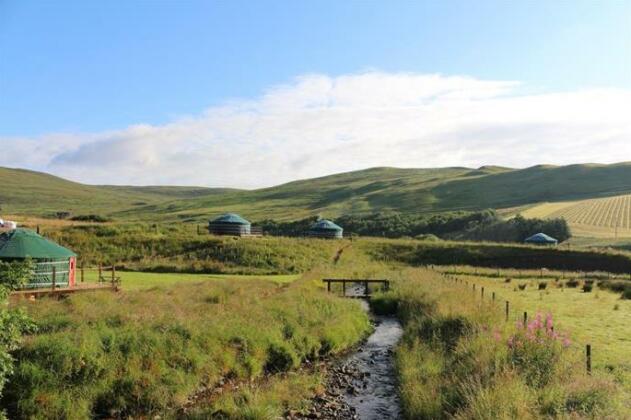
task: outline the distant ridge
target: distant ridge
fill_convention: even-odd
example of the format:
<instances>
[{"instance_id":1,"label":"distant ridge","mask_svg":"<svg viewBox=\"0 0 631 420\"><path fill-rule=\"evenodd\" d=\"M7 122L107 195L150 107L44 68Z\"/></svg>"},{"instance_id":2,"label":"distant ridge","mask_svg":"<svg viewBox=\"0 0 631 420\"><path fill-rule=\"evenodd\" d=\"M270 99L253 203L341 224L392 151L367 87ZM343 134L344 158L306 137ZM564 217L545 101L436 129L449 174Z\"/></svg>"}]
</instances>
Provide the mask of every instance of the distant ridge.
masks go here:
<instances>
[{"instance_id":1,"label":"distant ridge","mask_svg":"<svg viewBox=\"0 0 631 420\"><path fill-rule=\"evenodd\" d=\"M293 181L282 185L254 190L243 190L222 188L155 186L98 186L81 184L43 173L18 169L0 168L0 214L48 215L57 211L70 211L73 215L94 213L126 220L204 220L211 216L226 212L236 212L254 221L269 218L288 220L319 214L331 217L351 213L371 213L379 211L395 211L412 213L491 208L507 208L539 203L606 197L631 193L631 162L613 164L576 164L564 166L538 165L523 169L513 169L499 166L487 165L476 168L453 167L441 168L403 168L379 167L303 180Z\"/></svg>"}]
</instances>

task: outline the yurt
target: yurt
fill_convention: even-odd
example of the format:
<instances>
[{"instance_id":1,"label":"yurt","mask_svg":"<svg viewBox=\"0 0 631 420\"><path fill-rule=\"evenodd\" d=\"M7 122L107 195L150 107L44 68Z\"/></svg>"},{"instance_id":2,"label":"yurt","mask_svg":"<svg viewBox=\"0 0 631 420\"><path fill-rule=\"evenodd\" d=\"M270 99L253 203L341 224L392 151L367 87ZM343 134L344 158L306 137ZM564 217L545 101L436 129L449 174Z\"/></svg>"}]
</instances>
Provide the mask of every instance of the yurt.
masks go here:
<instances>
[{"instance_id":1,"label":"yurt","mask_svg":"<svg viewBox=\"0 0 631 420\"><path fill-rule=\"evenodd\" d=\"M531 244L544 245L557 245L558 241L558 240L544 233L537 233L525 239L524 242Z\"/></svg>"},{"instance_id":2,"label":"yurt","mask_svg":"<svg viewBox=\"0 0 631 420\"><path fill-rule=\"evenodd\" d=\"M343 238L343 228L332 222L332 221L323 219L318 221L311 226L308 232L308 236L314 237L334 239L339 239Z\"/></svg>"},{"instance_id":3,"label":"yurt","mask_svg":"<svg viewBox=\"0 0 631 420\"><path fill-rule=\"evenodd\" d=\"M208 225L208 229L211 234L220 235L243 236L251 234L251 223L237 214L231 213L227 213L210 221Z\"/></svg>"},{"instance_id":4,"label":"yurt","mask_svg":"<svg viewBox=\"0 0 631 420\"><path fill-rule=\"evenodd\" d=\"M34 261L34 272L30 282L24 287L31 288L36 288L52 286L54 273L56 286L63 287L71 287L75 285L76 257L75 253L51 241L28 229L18 228L0 234L0 261L8 261L23 260L29 258Z\"/></svg>"}]
</instances>

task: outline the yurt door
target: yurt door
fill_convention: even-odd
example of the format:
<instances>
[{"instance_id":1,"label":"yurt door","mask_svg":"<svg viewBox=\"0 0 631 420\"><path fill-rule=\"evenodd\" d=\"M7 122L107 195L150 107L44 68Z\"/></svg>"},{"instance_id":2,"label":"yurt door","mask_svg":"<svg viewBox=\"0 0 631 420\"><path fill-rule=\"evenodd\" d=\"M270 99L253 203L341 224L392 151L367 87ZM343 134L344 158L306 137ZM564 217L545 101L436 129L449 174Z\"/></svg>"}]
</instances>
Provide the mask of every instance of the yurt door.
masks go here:
<instances>
[{"instance_id":1,"label":"yurt door","mask_svg":"<svg viewBox=\"0 0 631 420\"><path fill-rule=\"evenodd\" d=\"M75 257L71 257L69 262L69 266L68 283L69 287L74 287L75 285L75 275L76 259Z\"/></svg>"}]
</instances>

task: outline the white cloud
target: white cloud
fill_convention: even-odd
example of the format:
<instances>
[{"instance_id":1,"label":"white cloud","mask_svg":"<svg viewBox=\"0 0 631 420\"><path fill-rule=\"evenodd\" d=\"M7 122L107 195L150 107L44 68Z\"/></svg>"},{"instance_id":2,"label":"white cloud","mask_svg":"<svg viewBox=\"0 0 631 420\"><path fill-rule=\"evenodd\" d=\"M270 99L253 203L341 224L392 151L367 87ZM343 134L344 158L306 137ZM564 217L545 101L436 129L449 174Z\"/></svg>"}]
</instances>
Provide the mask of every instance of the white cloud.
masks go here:
<instances>
[{"instance_id":1,"label":"white cloud","mask_svg":"<svg viewBox=\"0 0 631 420\"><path fill-rule=\"evenodd\" d=\"M502 165L520 167L541 163L614 162L631 159L631 90L598 89L538 94L519 94L520 84L512 81L480 80L468 77L370 72L332 77L317 74L301 76L290 83L273 87L256 99L234 101L208 109L200 114L161 125L138 125L115 131L84 134L78 133L49 135L36 138L0 138L5 153L0 154L0 166L17 166L47 171L82 182L128 184L165 184L252 187L268 186L292 180L375 166L417 167Z\"/></svg>"}]
</instances>

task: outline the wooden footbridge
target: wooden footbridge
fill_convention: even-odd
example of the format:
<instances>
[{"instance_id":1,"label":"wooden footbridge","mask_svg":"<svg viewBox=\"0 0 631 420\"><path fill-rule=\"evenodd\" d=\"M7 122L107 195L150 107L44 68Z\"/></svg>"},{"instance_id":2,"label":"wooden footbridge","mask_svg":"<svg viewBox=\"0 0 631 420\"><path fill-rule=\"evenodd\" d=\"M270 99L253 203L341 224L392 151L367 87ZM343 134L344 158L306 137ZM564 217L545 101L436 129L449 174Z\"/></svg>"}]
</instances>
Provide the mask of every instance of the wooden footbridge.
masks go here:
<instances>
[{"instance_id":1,"label":"wooden footbridge","mask_svg":"<svg viewBox=\"0 0 631 420\"><path fill-rule=\"evenodd\" d=\"M332 284L341 284L341 288L342 296L354 298L369 298L375 288L371 289L370 285L378 285L380 290L389 290L390 285L390 281L386 279L339 279L329 278L321 280L327 284L327 291L332 292ZM353 293L351 294L347 294L347 289ZM350 284L350 288L346 286Z\"/></svg>"}]
</instances>

